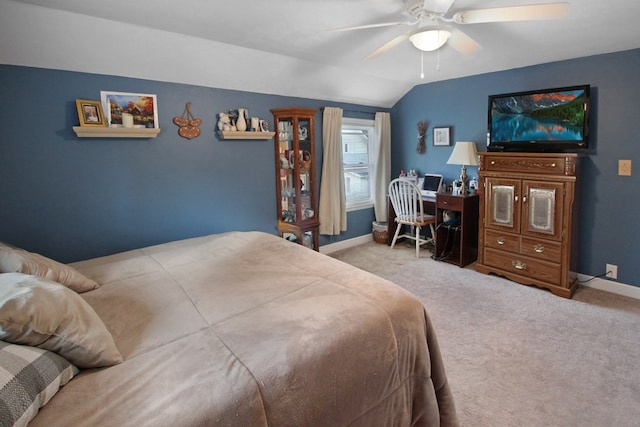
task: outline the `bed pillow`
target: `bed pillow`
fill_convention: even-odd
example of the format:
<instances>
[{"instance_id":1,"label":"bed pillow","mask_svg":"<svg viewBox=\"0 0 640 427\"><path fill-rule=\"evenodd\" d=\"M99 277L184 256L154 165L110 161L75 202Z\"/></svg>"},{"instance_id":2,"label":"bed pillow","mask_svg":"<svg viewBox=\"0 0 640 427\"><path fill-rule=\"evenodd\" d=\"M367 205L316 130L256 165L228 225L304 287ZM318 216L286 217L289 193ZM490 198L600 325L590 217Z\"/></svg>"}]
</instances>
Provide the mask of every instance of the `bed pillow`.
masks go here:
<instances>
[{"instance_id":1,"label":"bed pillow","mask_svg":"<svg viewBox=\"0 0 640 427\"><path fill-rule=\"evenodd\" d=\"M65 287L40 277L18 273L0 274L0 339L12 343L38 347L55 352L80 368L104 367L122 362L122 357L116 347L113 338L102 321L90 305L76 293Z\"/></svg>"},{"instance_id":2,"label":"bed pillow","mask_svg":"<svg viewBox=\"0 0 640 427\"><path fill-rule=\"evenodd\" d=\"M79 371L76 367L63 358L56 354L43 349L27 346L21 346L0 341L0 409L0 426L26 426L37 414L39 410L58 392L59 388L68 383Z\"/></svg>"},{"instance_id":3,"label":"bed pillow","mask_svg":"<svg viewBox=\"0 0 640 427\"><path fill-rule=\"evenodd\" d=\"M98 288L99 284L83 275L73 268L38 254L29 252L18 248L13 248L5 244L0 244L0 273L7 273L16 272L34 275L46 278L64 285L79 293L89 291Z\"/></svg>"}]
</instances>

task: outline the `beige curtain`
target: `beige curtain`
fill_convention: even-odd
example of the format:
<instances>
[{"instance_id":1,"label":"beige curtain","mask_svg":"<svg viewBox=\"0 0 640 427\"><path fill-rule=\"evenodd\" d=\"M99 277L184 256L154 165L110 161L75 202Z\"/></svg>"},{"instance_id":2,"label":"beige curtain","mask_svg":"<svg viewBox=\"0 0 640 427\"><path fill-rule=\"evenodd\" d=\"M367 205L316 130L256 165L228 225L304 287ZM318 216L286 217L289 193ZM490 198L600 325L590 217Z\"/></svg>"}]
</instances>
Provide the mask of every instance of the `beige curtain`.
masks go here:
<instances>
[{"instance_id":1,"label":"beige curtain","mask_svg":"<svg viewBox=\"0 0 640 427\"><path fill-rule=\"evenodd\" d=\"M346 200L344 182L341 129L342 125L342 108L325 107L323 114L323 160L319 207L319 233L326 235L338 235L347 229L346 208Z\"/></svg>"},{"instance_id":2,"label":"beige curtain","mask_svg":"<svg viewBox=\"0 0 640 427\"><path fill-rule=\"evenodd\" d=\"M388 211L387 194L391 171L391 137L390 114L386 112L378 112L375 116L375 130L376 138L373 149L375 170L374 168L374 209L376 221L381 222L386 222L388 217Z\"/></svg>"}]
</instances>

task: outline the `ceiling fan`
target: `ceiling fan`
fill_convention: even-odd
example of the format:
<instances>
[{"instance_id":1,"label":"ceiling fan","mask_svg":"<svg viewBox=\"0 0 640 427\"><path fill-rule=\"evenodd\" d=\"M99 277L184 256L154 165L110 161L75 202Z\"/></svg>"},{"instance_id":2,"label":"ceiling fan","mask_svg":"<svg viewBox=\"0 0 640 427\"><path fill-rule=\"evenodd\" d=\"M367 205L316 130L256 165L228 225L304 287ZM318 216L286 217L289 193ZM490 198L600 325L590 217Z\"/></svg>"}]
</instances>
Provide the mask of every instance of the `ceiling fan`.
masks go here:
<instances>
[{"instance_id":1,"label":"ceiling fan","mask_svg":"<svg viewBox=\"0 0 640 427\"><path fill-rule=\"evenodd\" d=\"M463 54L473 54L482 48L476 41L454 25L459 25L500 22L538 20L558 18L567 14L569 9L569 3L561 2L500 7L457 11L450 16L447 16L455 0L424 0L414 1L408 0L406 12L413 18L409 22L390 22L349 27L336 29L331 31L345 31L394 26L405 26L416 27L397 36L364 58L365 60L373 58L390 50L408 39L421 51L435 51L447 43L453 48Z\"/></svg>"}]
</instances>

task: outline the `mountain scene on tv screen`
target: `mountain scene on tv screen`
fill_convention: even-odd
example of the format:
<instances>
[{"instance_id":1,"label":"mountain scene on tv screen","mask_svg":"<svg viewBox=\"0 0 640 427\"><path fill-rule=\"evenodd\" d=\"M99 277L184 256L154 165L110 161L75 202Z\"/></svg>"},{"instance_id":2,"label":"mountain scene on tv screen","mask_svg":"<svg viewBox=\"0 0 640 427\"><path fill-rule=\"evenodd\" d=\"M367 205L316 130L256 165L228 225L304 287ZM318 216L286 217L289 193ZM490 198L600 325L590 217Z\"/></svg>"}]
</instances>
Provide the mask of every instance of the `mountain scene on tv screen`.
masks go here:
<instances>
[{"instance_id":1,"label":"mountain scene on tv screen","mask_svg":"<svg viewBox=\"0 0 640 427\"><path fill-rule=\"evenodd\" d=\"M585 115L585 91L581 90L571 91L551 92L495 98L492 103L492 141L581 141L585 138L583 134Z\"/></svg>"}]
</instances>

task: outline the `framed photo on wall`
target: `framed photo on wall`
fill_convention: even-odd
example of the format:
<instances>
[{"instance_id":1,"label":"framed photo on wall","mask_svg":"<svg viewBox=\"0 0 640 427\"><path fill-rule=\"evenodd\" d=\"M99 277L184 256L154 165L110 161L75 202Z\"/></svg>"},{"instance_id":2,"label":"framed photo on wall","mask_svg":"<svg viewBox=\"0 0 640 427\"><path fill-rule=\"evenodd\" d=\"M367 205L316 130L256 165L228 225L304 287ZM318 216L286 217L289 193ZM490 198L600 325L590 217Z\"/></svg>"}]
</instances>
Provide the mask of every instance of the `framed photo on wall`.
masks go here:
<instances>
[{"instance_id":1,"label":"framed photo on wall","mask_svg":"<svg viewBox=\"0 0 640 427\"><path fill-rule=\"evenodd\" d=\"M76 99L76 105L80 126L85 127L105 127L105 121L100 101Z\"/></svg>"},{"instance_id":2,"label":"framed photo on wall","mask_svg":"<svg viewBox=\"0 0 640 427\"><path fill-rule=\"evenodd\" d=\"M433 146L450 146L450 133L451 127L434 127L433 132Z\"/></svg>"},{"instance_id":3,"label":"framed photo on wall","mask_svg":"<svg viewBox=\"0 0 640 427\"><path fill-rule=\"evenodd\" d=\"M116 92L100 91L106 122L112 127L123 127L122 117L123 113L130 113L133 117L134 127L139 128L159 128L157 105L157 96L153 94L147 94Z\"/></svg>"}]
</instances>

